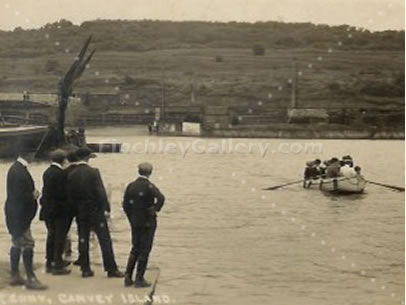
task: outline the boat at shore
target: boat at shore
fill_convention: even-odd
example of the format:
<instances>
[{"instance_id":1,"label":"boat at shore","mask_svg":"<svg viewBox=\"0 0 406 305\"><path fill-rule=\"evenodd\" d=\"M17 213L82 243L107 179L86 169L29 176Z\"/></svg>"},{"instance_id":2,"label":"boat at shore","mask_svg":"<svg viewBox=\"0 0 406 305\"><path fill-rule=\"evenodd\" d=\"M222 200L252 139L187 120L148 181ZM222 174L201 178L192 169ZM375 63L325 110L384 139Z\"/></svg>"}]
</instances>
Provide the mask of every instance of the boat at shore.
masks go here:
<instances>
[{"instance_id":1,"label":"boat at shore","mask_svg":"<svg viewBox=\"0 0 406 305\"><path fill-rule=\"evenodd\" d=\"M7 158L15 156L16 152L17 145L22 145L29 151L36 152L48 130L48 126L30 126L26 126L8 127L0 127L0 158Z\"/></svg>"},{"instance_id":2,"label":"boat at shore","mask_svg":"<svg viewBox=\"0 0 406 305\"><path fill-rule=\"evenodd\" d=\"M319 186L320 186L320 190L329 192L344 193L362 193L366 186L366 180L361 176L357 176L353 178L340 177L325 179L321 179Z\"/></svg>"}]
</instances>

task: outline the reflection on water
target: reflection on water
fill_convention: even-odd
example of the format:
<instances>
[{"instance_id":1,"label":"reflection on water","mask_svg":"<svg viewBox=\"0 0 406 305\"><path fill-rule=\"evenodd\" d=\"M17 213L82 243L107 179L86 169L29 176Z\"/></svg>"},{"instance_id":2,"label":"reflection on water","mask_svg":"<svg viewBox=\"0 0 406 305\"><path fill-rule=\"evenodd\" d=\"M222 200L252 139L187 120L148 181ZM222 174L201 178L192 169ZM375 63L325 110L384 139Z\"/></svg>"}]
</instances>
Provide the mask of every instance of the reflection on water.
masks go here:
<instances>
[{"instance_id":1,"label":"reflection on water","mask_svg":"<svg viewBox=\"0 0 406 305\"><path fill-rule=\"evenodd\" d=\"M368 184L366 194L336 197L316 190L303 190L300 184L269 192L260 191L265 187L301 179L304 162L317 157L321 159L350 154L363 169L363 174L370 180L404 186L404 141L334 141L322 140L323 151L317 155L305 154L268 153L264 158L257 152L249 154L235 152L230 154L202 153L189 153L185 157L178 153L137 153L100 155L91 163L101 170L105 183L111 190L113 210L112 228L115 248L119 263L124 267L129 249L129 227L120 207L122 191L126 184L136 176L136 164L147 160L154 164L155 170L152 179L166 195L167 203L160 216L156 242L151 258L152 264L161 266L162 272L158 292L174 297L180 304L400 304L404 294L404 194ZM89 133L93 141L108 137L124 142L144 141L147 137L136 129L99 129ZM234 139L235 143L271 144L276 148L281 142L304 144L305 140L297 140ZM38 221L35 225L35 236L38 242L37 259L43 255L44 226ZM1 250L5 259L8 249L8 237L2 220L0 236ZM38 186L41 187L41 175L47 164L34 164L31 168ZM165 138L165 141L188 144L194 138ZM5 182L3 174L0 179L3 202ZM99 260L99 249L94 247L93 259ZM1 163L0 167L3 173L7 170L9 163ZM159 141L157 137L150 137L149 141ZM202 139L207 142L216 140Z\"/></svg>"}]
</instances>

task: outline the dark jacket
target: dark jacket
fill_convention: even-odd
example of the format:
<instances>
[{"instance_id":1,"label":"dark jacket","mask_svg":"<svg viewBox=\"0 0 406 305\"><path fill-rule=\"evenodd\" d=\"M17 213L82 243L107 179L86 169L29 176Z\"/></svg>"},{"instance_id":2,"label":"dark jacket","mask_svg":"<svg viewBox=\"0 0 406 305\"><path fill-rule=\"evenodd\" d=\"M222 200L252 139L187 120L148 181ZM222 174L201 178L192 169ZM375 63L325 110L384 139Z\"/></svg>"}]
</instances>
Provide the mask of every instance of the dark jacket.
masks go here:
<instances>
[{"instance_id":1,"label":"dark jacket","mask_svg":"<svg viewBox=\"0 0 406 305\"><path fill-rule=\"evenodd\" d=\"M165 198L158 188L147 179L142 177L140 177L128 185L124 197L123 204L123 208L132 226L148 226L156 222L156 212L159 212L164 204Z\"/></svg>"},{"instance_id":2,"label":"dark jacket","mask_svg":"<svg viewBox=\"0 0 406 305\"><path fill-rule=\"evenodd\" d=\"M341 167L339 162L336 162L329 165L326 170L326 177L329 178L334 178L338 176L339 176L340 171L340 167Z\"/></svg>"},{"instance_id":3,"label":"dark jacket","mask_svg":"<svg viewBox=\"0 0 406 305\"><path fill-rule=\"evenodd\" d=\"M46 220L65 217L71 213L68 207L67 202L65 187L66 174L63 169L55 165L50 165L43 175L43 183L42 196L40 200L41 207L40 216L40 220Z\"/></svg>"},{"instance_id":4,"label":"dark jacket","mask_svg":"<svg viewBox=\"0 0 406 305\"><path fill-rule=\"evenodd\" d=\"M21 236L30 226L32 221L36 214L38 206L37 202L34 198L34 194L35 187L33 179L27 168L19 162L17 160L10 168L7 175L7 197L5 205L6 224L9 232L12 236L17 237Z\"/></svg>"},{"instance_id":5,"label":"dark jacket","mask_svg":"<svg viewBox=\"0 0 406 305\"><path fill-rule=\"evenodd\" d=\"M64 185L65 196L67 200L67 204L71 213L71 216L76 216L77 214L77 204L71 200L69 200L69 195L67 189L67 178L72 171L77 167L77 163L73 163L66 167L64 171L65 173L65 187Z\"/></svg>"},{"instance_id":6,"label":"dark jacket","mask_svg":"<svg viewBox=\"0 0 406 305\"><path fill-rule=\"evenodd\" d=\"M306 179L311 179L316 178L320 176L320 173L317 168L313 167L307 167L305 168L304 177Z\"/></svg>"},{"instance_id":7,"label":"dark jacket","mask_svg":"<svg viewBox=\"0 0 406 305\"><path fill-rule=\"evenodd\" d=\"M99 170L91 167L87 164L80 163L68 174L66 186L69 204L77 206L77 217L80 219L87 219L93 216L99 217L102 212L106 211L110 212L110 207L105 189Z\"/></svg>"}]
</instances>

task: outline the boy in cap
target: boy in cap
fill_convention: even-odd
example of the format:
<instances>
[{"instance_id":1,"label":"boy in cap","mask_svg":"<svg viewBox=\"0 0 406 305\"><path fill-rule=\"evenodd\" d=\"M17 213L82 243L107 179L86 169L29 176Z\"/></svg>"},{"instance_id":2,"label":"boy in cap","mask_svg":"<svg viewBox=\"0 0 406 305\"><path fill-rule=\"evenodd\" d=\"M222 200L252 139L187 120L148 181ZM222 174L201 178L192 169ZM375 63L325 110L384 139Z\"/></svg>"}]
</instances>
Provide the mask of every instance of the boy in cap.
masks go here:
<instances>
[{"instance_id":1,"label":"boy in cap","mask_svg":"<svg viewBox=\"0 0 406 305\"><path fill-rule=\"evenodd\" d=\"M141 163L138 167L139 177L133 182L128 185L124 197L123 204L123 208L127 216L131 226L132 244L132 248L128 260L125 276L124 285L131 286L134 282L132 277L135 266L137 264L135 287L147 287L151 285L143 278L147 267L150 252L151 252L154 237L157 226L157 212L159 212L164 204L165 198L156 186L149 181L149 177L151 176L153 167L150 163Z\"/></svg>"},{"instance_id":2,"label":"boy in cap","mask_svg":"<svg viewBox=\"0 0 406 305\"><path fill-rule=\"evenodd\" d=\"M11 276L12 277L10 285L25 285L26 289L42 290L47 289L47 286L41 283L37 278L34 272L33 261L35 242L31 233L31 223L35 216L38 208L37 200L39 196L39 192L35 188L34 181L28 169L28 154L20 142L18 149L19 157L10 168L7 175L7 197L5 207L6 225L12 239L12 246L10 250ZM20 275L19 268L19 264L21 255L22 256L27 278L27 281Z\"/></svg>"},{"instance_id":3,"label":"boy in cap","mask_svg":"<svg viewBox=\"0 0 406 305\"><path fill-rule=\"evenodd\" d=\"M94 272L90 269L89 246L90 231L93 230L97 236L102 252L104 268L107 273L108 277L115 278L125 276L118 269L114 255L111 238L106 217L106 212L110 212L110 206L108 202L107 196L100 173L98 169L90 167L88 163L89 159L95 157L95 154L91 152L88 148L80 148L75 152L79 160L74 170L69 173L67 179L67 189L69 202L77 206L77 217L79 236L79 251L81 271L84 278L94 276Z\"/></svg>"}]
</instances>

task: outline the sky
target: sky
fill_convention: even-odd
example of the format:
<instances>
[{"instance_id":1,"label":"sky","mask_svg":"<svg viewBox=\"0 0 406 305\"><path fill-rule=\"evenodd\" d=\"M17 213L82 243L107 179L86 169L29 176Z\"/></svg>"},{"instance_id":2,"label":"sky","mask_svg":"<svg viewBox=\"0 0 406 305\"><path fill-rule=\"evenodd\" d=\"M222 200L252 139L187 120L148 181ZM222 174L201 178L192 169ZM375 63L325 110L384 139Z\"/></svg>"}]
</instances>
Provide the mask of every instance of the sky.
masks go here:
<instances>
[{"instance_id":1,"label":"sky","mask_svg":"<svg viewBox=\"0 0 406 305\"><path fill-rule=\"evenodd\" d=\"M0 0L0 30L11 30L19 26L26 28L38 28L48 23L63 19L67 19L76 24L89 20L100 19L139 19L172 20L176 21L189 20L214 21L242 21L249 22L264 21L309 22L320 24L338 25L345 24L365 28L372 30L404 29L405 15L405 0Z\"/></svg>"}]
</instances>

